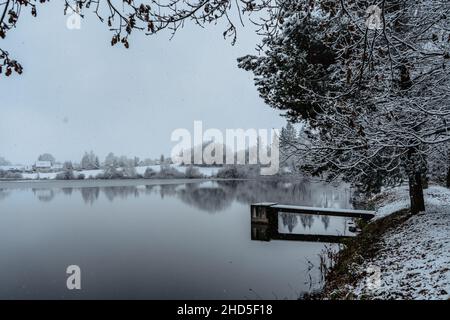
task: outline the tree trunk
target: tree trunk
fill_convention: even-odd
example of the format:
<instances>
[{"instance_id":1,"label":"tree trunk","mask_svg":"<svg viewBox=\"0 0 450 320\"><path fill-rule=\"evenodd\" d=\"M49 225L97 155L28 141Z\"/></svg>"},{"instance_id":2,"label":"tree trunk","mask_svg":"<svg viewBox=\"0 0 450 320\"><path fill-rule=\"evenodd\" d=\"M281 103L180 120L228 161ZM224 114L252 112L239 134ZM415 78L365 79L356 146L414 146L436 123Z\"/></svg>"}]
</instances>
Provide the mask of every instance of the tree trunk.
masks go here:
<instances>
[{"instance_id":1,"label":"tree trunk","mask_svg":"<svg viewBox=\"0 0 450 320\"><path fill-rule=\"evenodd\" d=\"M425 211L424 197L423 193L422 176L420 173L415 173L410 175L409 180L409 189L411 208L411 212L412 214L416 214L422 211Z\"/></svg>"},{"instance_id":2,"label":"tree trunk","mask_svg":"<svg viewBox=\"0 0 450 320\"><path fill-rule=\"evenodd\" d=\"M429 178L427 174L423 174L422 177L422 185L423 189L428 189L429 187Z\"/></svg>"},{"instance_id":3,"label":"tree trunk","mask_svg":"<svg viewBox=\"0 0 450 320\"><path fill-rule=\"evenodd\" d=\"M447 171L446 182L446 187L449 188L450 188L450 165Z\"/></svg>"}]
</instances>

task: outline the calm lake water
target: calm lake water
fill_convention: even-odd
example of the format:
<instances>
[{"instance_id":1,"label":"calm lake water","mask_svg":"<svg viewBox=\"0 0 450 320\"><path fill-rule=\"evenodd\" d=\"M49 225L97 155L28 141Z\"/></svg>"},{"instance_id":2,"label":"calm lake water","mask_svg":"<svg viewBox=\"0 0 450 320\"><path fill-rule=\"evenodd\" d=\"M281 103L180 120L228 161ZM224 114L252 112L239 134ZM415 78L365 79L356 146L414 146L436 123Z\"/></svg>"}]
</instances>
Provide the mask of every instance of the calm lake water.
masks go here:
<instances>
[{"instance_id":1,"label":"calm lake water","mask_svg":"<svg viewBox=\"0 0 450 320\"><path fill-rule=\"evenodd\" d=\"M249 204L257 202L271 202L322 207L351 208L350 189L345 186L333 186L322 183L269 181L211 181L183 184L147 185L149 181L117 182L93 182L77 184L63 182L0 184L0 299L73 299L77 298L138 299L296 299L305 292L320 288L319 255L324 248L337 246L323 243L277 240L265 241L253 240ZM279 233L304 233L341 234L346 232L346 219L281 213L279 217ZM68 290L66 286L66 267L77 264L81 269L81 290Z\"/></svg>"}]
</instances>

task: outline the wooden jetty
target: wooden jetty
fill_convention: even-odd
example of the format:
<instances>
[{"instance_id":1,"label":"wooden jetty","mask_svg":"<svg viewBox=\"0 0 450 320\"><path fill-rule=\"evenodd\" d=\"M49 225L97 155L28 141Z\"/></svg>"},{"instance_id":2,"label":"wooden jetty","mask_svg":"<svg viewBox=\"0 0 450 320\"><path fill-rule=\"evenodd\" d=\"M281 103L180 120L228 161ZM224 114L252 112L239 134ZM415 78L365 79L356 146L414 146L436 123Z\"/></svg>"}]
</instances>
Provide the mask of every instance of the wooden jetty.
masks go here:
<instances>
[{"instance_id":1,"label":"wooden jetty","mask_svg":"<svg viewBox=\"0 0 450 320\"><path fill-rule=\"evenodd\" d=\"M303 206L283 205L275 203L257 203L251 205L252 218L265 220L267 219L266 215L270 213L286 212L293 213L307 214L320 215L335 216L356 218L360 218L366 220L372 219L375 215L375 211L346 209L326 208L311 207Z\"/></svg>"},{"instance_id":2,"label":"wooden jetty","mask_svg":"<svg viewBox=\"0 0 450 320\"><path fill-rule=\"evenodd\" d=\"M375 216L375 211L346 209L322 208L301 206L283 205L275 203L257 203L251 205L251 236L252 240L260 240L264 241L279 240L310 241L321 242L338 243L353 236L345 235L332 235L310 234L303 234L281 233L278 230L278 214L281 213L308 214L315 215L345 217L369 220Z\"/></svg>"}]
</instances>

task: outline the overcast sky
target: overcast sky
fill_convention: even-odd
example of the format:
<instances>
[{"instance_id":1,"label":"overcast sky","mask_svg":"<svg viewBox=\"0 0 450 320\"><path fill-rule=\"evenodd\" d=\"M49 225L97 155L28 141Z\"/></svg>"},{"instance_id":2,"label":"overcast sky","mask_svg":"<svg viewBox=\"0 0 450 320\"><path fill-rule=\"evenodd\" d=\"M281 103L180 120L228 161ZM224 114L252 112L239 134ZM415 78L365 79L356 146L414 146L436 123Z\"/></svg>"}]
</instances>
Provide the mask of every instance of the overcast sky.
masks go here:
<instances>
[{"instance_id":1,"label":"overcast sky","mask_svg":"<svg viewBox=\"0 0 450 320\"><path fill-rule=\"evenodd\" d=\"M222 37L224 26L215 26L205 29L193 26L186 27L170 41L167 33L148 37L136 34L132 35L129 50L120 45L111 48L110 41L112 33L90 13L82 22L80 31L66 29L67 16L63 16L63 4L58 1L40 7L37 18L32 18L28 12L22 15L17 28L8 33L6 40L0 40L0 45L21 62L25 70L21 76L15 75L10 78L0 77L0 155L15 163L30 163L36 160L39 154L46 152L52 153L59 161L70 160L79 161L84 151L93 150L103 159L106 154L111 151L118 155L137 156L142 158L157 157L163 153L168 155L175 143L170 141L172 130L179 128L186 128L193 131L193 120L202 120L204 128L245 128L279 128L285 124L285 119L279 116L279 112L265 105L254 86L252 74L237 68L236 57L255 52L255 44L259 41L251 25L241 28L235 47Z\"/></svg>"}]
</instances>

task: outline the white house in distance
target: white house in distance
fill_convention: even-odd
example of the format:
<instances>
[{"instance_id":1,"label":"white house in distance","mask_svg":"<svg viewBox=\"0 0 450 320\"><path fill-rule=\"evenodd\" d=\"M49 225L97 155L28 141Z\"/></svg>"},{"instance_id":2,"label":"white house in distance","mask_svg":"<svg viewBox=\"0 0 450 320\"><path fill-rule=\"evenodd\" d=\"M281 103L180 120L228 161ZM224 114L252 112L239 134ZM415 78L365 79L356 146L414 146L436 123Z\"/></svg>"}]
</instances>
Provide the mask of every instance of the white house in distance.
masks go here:
<instances>
[{"instance_id":1,"label":"white house in distance","mask_svg":"<svg viewBox=\"0 0 450 320\"><path fill-rule=\"evenodd\" d=\"M30 166L31 165L16 165L0 166L0 170L6 171L17 172L34 172L32 171L41 172L50 172L54 171L55 172L62 171L64 167L63 164L59 163L53 163L50 161L36 161L34 165Z\"/></svg>"},{"instance_id":2,"label":"white house in distance","mask_svg":"<svg viewBox=\"0 0 450 320\"><path fill-rule=\"evenodd\" d=\"M52 166L52 170L57 171L59 171L63 169L64 167L64 165L60 163L54 163Z\"/></svg>"},{"instance_id":3,"label":"white house in distance","mask_svg":"<svg viewBox=\"0 0 450 320\"><path fill-rule=\"evenodd\" d=\"M43 172L48 172L52 170L52 165L51 161L36 161L34 166L34 170L36 171Z\"/></svg>"},{"instance_id":4,"label":"white house in distance","mask_svg":"<svg viewBox=\"0 0 450 320\"><path fill-rule=\"evenodd\" d=\"M0 166L0 170L6 171L19 172L31 172L33 169L33 167L28 165L6 165L4 166Z\"/></svg>"}]
</instances>

